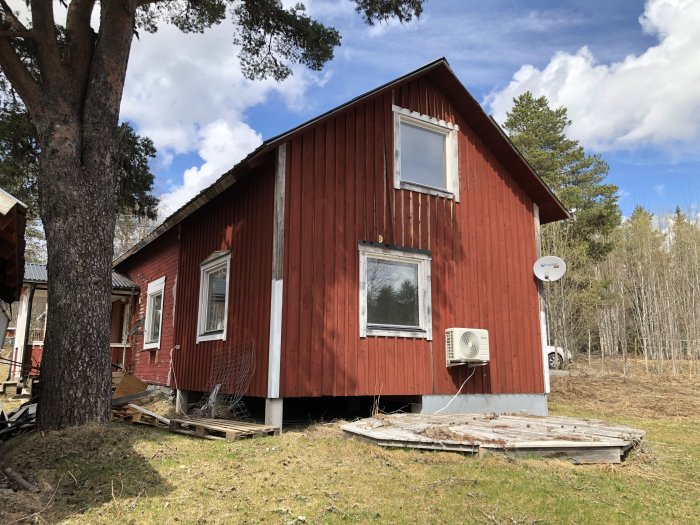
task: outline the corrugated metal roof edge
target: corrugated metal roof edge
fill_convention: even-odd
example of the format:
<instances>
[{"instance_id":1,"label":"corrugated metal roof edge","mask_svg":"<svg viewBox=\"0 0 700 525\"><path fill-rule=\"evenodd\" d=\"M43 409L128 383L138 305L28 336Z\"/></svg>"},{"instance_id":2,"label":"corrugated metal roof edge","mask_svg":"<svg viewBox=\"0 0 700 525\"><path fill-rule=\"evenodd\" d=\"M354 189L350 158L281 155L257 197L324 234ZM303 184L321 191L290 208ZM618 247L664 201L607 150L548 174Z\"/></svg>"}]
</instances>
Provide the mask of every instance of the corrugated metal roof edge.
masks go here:
<instances>
[{"instance_id":1,"label":"corrugated metal roof edge","mask_svg":"<svg viewBox=\"0 0 700 525\"><path fill-rule=\"evenodd\" d=\"M255 164L253 161L269 152L280 143L292 135L306 128L317 124L330 116L396 85L416 77L421 76L442 65L457 84L467 95L474 108L478 109L482 116L489 121L496 130L499 136L516 157L527 169L547 196L552 198L560 212L562 219L570 216L567 210L521 154L496 122L484 110L462 83L451 68L446 58L441 57L415 70L364 93L332 109L289 130L268 139L231 169L172 214L160 225L141 241L114 260L113 266L117 266L165 233L235 183L237 179L233 178L233 174Z\"/></svg>"},{"instance_id":2,"label":"corrugated metal roof edge","mask_svg":"<svg viewBox=\"0 0 700 525\"><path fill-rule=\"evenodd\" d=\"M48 278L46 265L40 264L29 263L25 265L25 276L23 280L24 283L44 284L48 282ZM112 280L112 288L116 290L138 290L139 286L125 275L113 270L111 278Z\"/></svg>"}]
</instances>

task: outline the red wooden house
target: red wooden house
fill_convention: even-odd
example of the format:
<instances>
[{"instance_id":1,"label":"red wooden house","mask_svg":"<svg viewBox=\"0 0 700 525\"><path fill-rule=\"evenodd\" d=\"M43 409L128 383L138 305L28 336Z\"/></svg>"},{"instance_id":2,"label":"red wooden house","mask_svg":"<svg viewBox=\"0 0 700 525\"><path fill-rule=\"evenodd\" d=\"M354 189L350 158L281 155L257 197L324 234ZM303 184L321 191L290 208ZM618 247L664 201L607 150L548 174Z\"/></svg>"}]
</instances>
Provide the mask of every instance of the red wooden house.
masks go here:
<instances>
[{"instance_id":1,"label":"red wooden house","mask_svg":"<svg viewBox=\"0 0 700 525\"><path fill-rule=\"evenodd\" d=\"M567 218L566 210L459 81L443 58L374 90L268 141L166 220L152 234L116 261L115 267L141 286L140 313L145 325L134 372L149 382L176 387L179 393L205 390L213 353L252 338L256 347L256 366L247 394L266 399L266 420L281 425L284 398L402 396L418 401L415 409L433 413L460 392L448 410L546 413L537 281L532 273L540 224ZM488 330L488 362L448 367L445 330L462 327Z\"/></svg>"}]
</instances>

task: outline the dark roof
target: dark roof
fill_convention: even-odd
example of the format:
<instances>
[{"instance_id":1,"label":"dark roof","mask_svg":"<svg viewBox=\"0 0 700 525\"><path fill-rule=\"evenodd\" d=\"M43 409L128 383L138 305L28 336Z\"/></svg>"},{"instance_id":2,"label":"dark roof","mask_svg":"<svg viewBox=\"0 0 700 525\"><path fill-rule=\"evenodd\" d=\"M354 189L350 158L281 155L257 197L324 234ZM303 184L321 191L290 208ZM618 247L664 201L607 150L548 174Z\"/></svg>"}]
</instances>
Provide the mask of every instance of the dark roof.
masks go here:
<instances>
[{"instance_id":1,"label":"dark roof","mask_svg":"<svg viewBox=\"0 0 700 525\"><path fill-rule=\"evenodd\" d=\"M524 158L495 121L488 115L455 75L444 57L382 85L287 131L268 139L230 170L167 218L164 222L141 241L113 261L115 266L122 262L180 222L228 188L249 171L263 162L269 153L292 136L340 112L353 105L415 78L425 76L431 78L444 92L448 99L454 101L461 114L484 142L493 152L539 206L541 224L569 218L569 213L563 205Z\"/></svg>"},{"instance_id":2,"label":"dark roof","mask_svg":"<svg viewBox=\"0 0 700 525\"><path fill-rule=\"evenodd\" d=\"M24 279L24 283L47 283L48 279L46 266L41 264L25 264ZM115 271L112 271L112 287L116 290L139 290L138 286L126 276Z\"/></svg>"}]
</instances>

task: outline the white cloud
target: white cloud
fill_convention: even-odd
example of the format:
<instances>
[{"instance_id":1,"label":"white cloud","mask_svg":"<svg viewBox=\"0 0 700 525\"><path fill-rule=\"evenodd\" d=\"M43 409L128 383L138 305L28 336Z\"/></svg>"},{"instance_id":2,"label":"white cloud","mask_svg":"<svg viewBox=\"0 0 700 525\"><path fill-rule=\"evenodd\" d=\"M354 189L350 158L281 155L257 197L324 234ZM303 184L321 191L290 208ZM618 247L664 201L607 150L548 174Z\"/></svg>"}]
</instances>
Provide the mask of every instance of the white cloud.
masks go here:
<instances>
[{"instance_id":1,"label":"white cloud","mask_svg":"<svg viewBox=\"0 0 700 525\"><path fill-rule=\"evenodd\" d=\"M630 194L630 192L622 188L618 188L618 190L617 192L619 196L621 199L624 198L628 197Z\"/></svg>"},{"instance_id":2,"label":"white cloud","mask_svg":"<svg viewBox=\"0 0 700 525\"><path fill-rule=\"evenodd\" d=\"M238 50L232 43L234 27L231 23L225 22L201 34L183 34L172 26L164 26L155 34L142 33L133 44L120 117L133 123L140 134L150 137L158 150L158 166L167 167L175 156L197 152L204 162L202 166L193 166L186 170L182 185L162 196L161 213L173 211L231 167L260 143L261 138L245 121L246 110L267 100L271 94L278 93L291 111L304 109L306 91L311 84L324 85L329 75L315 74L299 66L290 78L280 83L270 80L253 82L243 78L237 54Z\"/></svg>"},{"instance_id":3,"label":"white cloud","mask_svg":"<svg viewBox=\"0 0 700 525\"><path fill-rule=\"evenodd\" d=\"M184 204L203 189L207 187L259 145L262 139L258 133L244 123L239 123L232 126L223 120L217 120L200 130L197 137L198 146L198 153L204 162L200 167L194 166L184 172L182 184L166 194L162 195L159 210L159 217L165 218Z\"/></svg>"},{"instance_id":4,"label":"white cloud","mask_svg":"<svg viewBox=\"0 0 700 525\"><path fill-rule=\"evenodd\" d=\"M653 186L653 189L656 194L660 196L664 196L665 194L665 185L663 184L658 184Z\"/></svg>"},{"instance_id":5,"label":"white cloud","mask_svg":"<svg viewBox=\"0 0 700 525\"><path fill-rule=\"evenodd\" d=\"M557 52L542 71L531 65L524 65L515 73L507 87L488 96L486 102L498 121L503 121L512 104L512 99L526 91L546 96L553 107L566 106L573 124L568 132L588 147L599 150L629 149L646 145L663 146L696 144L700 138L700 63L698 56L700 44L700 3L696 0L648 0L639 21L645 33L657 36L659 43L639 55L630 55L620 62L600 64L588 47L583 47L575 54Z\"/></svg>"}]
</instances>

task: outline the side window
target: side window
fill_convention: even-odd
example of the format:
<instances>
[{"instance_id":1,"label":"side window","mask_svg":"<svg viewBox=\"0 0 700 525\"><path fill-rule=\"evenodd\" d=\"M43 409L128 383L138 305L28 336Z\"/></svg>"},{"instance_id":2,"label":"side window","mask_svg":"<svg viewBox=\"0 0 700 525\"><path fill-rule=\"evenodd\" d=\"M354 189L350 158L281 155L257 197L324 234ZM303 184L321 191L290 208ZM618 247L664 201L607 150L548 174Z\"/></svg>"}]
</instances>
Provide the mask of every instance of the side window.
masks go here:
<instances>
[{"instance_id":1,"label":"side window","mask_svg":"<svg viewBox=\"0 0 700 525\"><path fill-rule=\"evenodd\" d=\"M430 269L431 256L430 252L389 247L382 245L360 242L359 246L360 266L360 336L388 336L432 339L432 323Z\"/></svg>"},{"instance_id":2,"label":"side window","mask_svg":"<svg viewBox=\"0 0 700 525\"><path fill-rule=\"evenodd\" d=\"M215 252L200 265L200 286L197 342L211 340L226 340L226 335L228 296L230 265L230 252Z\"/></svg>"},{"instance_id":3,"label":"side window","mask_svg":"<svg viewBox=\"0 0 700 525\"><path fill-rule=\"evenodd\" d=\"M395 187L453 198L459 202L458 148L457 140L459 130L456 125L398 107L393 105L394 119L394 177Z\"/></svg>"},{"instance_id":4,"label":"side window","mask_svg":"<svg viewBox=\"0 0 700 525\"><path fill-rule=\"evenodd\" d=\"M165 283L165 276L149 283L147 290L144 336L144 349L152 349L160 347L164 291Z\"/></svg>"}]
</instances>

